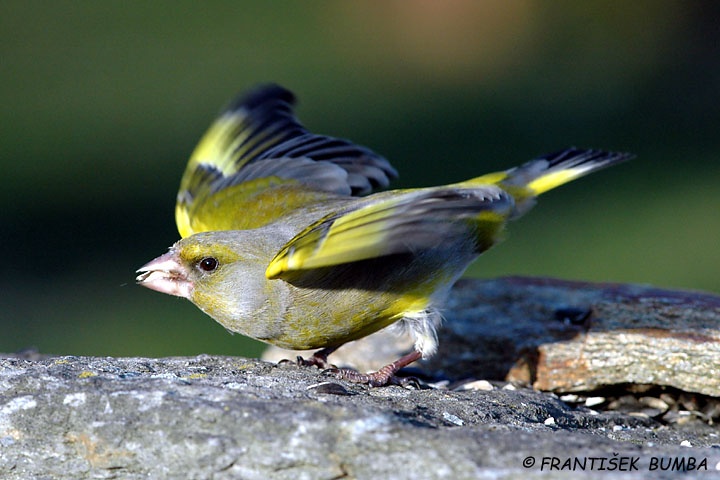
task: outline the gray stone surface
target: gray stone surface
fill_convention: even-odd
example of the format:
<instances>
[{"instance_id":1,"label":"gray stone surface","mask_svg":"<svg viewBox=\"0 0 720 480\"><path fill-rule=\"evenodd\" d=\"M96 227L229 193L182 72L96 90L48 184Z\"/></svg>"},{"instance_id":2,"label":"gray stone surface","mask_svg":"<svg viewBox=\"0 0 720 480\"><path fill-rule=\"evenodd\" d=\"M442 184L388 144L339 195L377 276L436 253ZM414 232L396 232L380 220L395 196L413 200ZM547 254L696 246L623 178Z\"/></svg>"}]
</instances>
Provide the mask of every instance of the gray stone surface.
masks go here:
<instances>
[{"instance_id":1,"label":"gray stone surface","mask_svg":"<svg viewBox=\"0 0 720 480\"><path fill-rule=\"evenodd\" d=\"M314 368L280 365L239 358L201 356L165 359L60 357L32 360L8 357L0 360L0 479L156 478L219 479L455 478L568 478L572 472L554 470L549 477L542 457L559 461L592 457L631 471L621 478L646 478L654 460L691 463L706 475L715 475L720 459L718 429L698 421L672 427L660 425L653 420L568 406L553 395L525 389L508 389L452 391L435 389L414 390L395 386L375 389L340 382ZM604 470L597 459L592 478L619 478L621 472ZM670 472L653 471L657 478L672 476ZM536 462L530 469L522 467L529 457Z\"/></svg>"},{"instance_id":2,"label":"gray stone surface","mask_svg":"<svg viewBox=\"0 0 720 480\"><path fill-rule=\"evenodd\" d=\"M189 479L377 479L574 478L581 469L590 478L671 478L689 472L715 479L720 473L720 402L694 392L714 392L718 384L718 297L685 292L671 292L635 286L581 284L543 279L509 279L460 283L451 294L437 357L419 364L434 388L413 389L394 386L374 389L346 383L313 368L228 357L137 358L44 357L39 355L0 355L0 479L168 478ZM382 332L340 349L330 361L372 370L392 360L409 347L407 340ZM592 391L560 397L521 386L531 385L561 392L612 386L614 393ZM603 337L606 353L595 348L577 350L578 345L589 345ZM683 353L683 361L668 369L666 357ZM548 362L554 352L566 351L563 362ZM287 351L275 352L276 358L293 357ZM612 357L633 361L607 363ZM564 374L573 380L563 389Z\"/></svg>"},{"instance_id":3,"label":"gray stone surface","mask_svg":"<svg viewBox=\"0 0 720 480\"><path fill-rule=\"evenodd\" d=\"M655 385L720 397L720 296L703 293L666 290L640 285L574 282L543 278L510 277L493 280L462 280L453 288L444 311L445 322L439 332L439 353L421 364L424 370L456 379L466 377L524 382L539 390L561 392L584 392L605 387L630 384ZM385 331L341 347L329 360L339 365L350 365L360 370L376 370L409 350L412 344L408 339ZM270 348L262 358L274 361L281 358L292 358L295 353Z\"/></svg>"}]
</instances>

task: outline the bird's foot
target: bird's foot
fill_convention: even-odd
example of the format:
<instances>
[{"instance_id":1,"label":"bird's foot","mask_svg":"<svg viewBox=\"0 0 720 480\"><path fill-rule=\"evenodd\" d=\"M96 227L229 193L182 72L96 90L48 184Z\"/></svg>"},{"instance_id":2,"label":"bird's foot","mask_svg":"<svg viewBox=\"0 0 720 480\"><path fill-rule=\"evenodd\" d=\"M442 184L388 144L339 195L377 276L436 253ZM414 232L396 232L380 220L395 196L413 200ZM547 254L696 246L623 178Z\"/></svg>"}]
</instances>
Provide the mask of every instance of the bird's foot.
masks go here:
<instances>
[{"instance_id":1,"label":"bird's foot","mask_svg":"<svg viewBox=\"0 0 720 480\"><path fill-rule=\"evenodd\" d=\"M326 372L334 375L338 378L352 382L366 384L372 387L377 387L389 385L399 385L404 386L410 384L418 385L418 380L413 377L398 377L395 375L399 370L421 358L421 352L413 351L394 362L383 367L375 372L364 374L351 369L342 368L330 368L325 370Z\"/></svg>"},{"instance_id":2,"label":"bird's foot","mask_svg":"<svg viewBox=\"0 0 720 480\"><path fill-rule=\"evenodd\" d=\"M323 372L334 375L336 378L348 381L353 383L366 384L372 387L378 387L392 385L396 385L403 386L410 385L418 387L420 382L414 377L400 377L393 374L389 376L387 373L379 371L366 374L361 373L355 370L346 368L329 368Z\"/></svg>"},{"instance_id":3,"label":"bird's foot","mask_svg":"<svg viewBox=\"0 0 720 480\"><path fill-rule=\"evenodd\" d=\"M334 368L334 366L328 362L327 357L337 349L335 348L325 348L316 352L310 357L306 359L301 356L297 356L294 363L299 366L314 366L323 369ZM292 361L286 359L279 362L281 364L293 363Z\"/></svg>"}]
</instances>

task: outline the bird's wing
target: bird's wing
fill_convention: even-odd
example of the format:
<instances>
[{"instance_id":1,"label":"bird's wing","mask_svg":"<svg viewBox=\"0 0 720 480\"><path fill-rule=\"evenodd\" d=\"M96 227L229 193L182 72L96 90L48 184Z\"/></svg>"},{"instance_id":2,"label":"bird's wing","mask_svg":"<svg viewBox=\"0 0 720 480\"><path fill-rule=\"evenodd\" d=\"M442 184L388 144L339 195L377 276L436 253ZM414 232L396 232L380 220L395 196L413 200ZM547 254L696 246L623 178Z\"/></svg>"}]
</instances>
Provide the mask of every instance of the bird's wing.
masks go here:
<instances>
[{"instance_id":1,"label":"bird's wing","mask_svg":"<svg viewBox=\"0 0 720 480\"><path fill-rule=\"evenodd\" d=\"M292 109L295 99L292 93L276 85L264 85L233 101L211 125L192 154L181 182L176 205L176 222L182 238L201 231L255 228L272 222L294 209L333 195L349 196L369 194L373 189L386 187L397 174L387 160L368 149L345 140L311 133L302 126L294 116Z\"/></svg>"},{"instance_id":2,"label":"bird's wing","mask_svg":"<svg viewBox=\"0 0 720 480\"><path fill-rule=\"evenodd\" d=\"M282 278L286 273L347 263L401 253L416 253L435 248L455 248L464 243L469 250L483 251L492 245L514 206L513 198L499 187L492 185L471 188L441 187L403 191L395 191L374 195L358 202L348 209L330 214L306 228L283 247L270 263L266 271L267 278Z\"/></svg>"}]
</instances>

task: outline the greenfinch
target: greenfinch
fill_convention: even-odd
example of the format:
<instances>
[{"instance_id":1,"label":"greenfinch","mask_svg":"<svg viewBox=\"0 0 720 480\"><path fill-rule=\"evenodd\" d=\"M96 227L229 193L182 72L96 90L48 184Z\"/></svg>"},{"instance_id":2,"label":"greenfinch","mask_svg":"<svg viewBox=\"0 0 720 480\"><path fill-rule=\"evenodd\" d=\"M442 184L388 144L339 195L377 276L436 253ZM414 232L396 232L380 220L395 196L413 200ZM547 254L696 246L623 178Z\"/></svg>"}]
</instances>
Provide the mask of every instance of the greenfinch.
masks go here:
<instances>
[{"instance_id":1,"label":"greenfinch","mask_svg":"<svg viewBox=\"0 0 720 480\"><path fill-rule=\"evenodd\" d=\"M212 124L191 155L177 194L176 221L181 238L169 251L138 269L138 284L157 291L186 298L227 329L284 348L299 350L321 349L303 363L327 368L327 356L340 346L394 324L406 327L413 336L415 350L374 373L364 374L348 369L334 369L338 377L378 387L394 381L397 370L436 351L440 308L453 284L478 255L497 243L506 223L528 211L539 194L589 173L631 158L630 154L571 148L535 159L511 169L444 186L372 192L386 187L398 174L387 160L370 150L345 140L311 133L300 124L293 114L294 94L277 85L264 85L233 101Z\"/></svg>"}]
</instances>

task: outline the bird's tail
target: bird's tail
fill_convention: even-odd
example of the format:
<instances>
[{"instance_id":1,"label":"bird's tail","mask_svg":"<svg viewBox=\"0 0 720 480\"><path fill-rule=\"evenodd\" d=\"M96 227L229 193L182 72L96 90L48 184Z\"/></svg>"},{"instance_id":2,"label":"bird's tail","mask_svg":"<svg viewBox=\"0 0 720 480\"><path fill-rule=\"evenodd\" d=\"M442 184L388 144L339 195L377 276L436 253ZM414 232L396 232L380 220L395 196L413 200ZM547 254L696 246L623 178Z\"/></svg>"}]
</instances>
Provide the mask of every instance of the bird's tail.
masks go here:
<instances>
[{"instance_id":1,"label":"bird's tail","mask_svg":"<svg viewBox=\"0 0 720 480\"><path fill-rule=\"evenodd\" d=\"M516 205L516 216L522 214L534 204L534 198L547 191L593 172L631 159L634 155L627 153L610 152L598 150L570 148L534 159L520 166L505 171L488 174L471 180L465 183L477 185L491 183L499 186L509 193L514 197Z\"/></svg>"}]
</instances>

